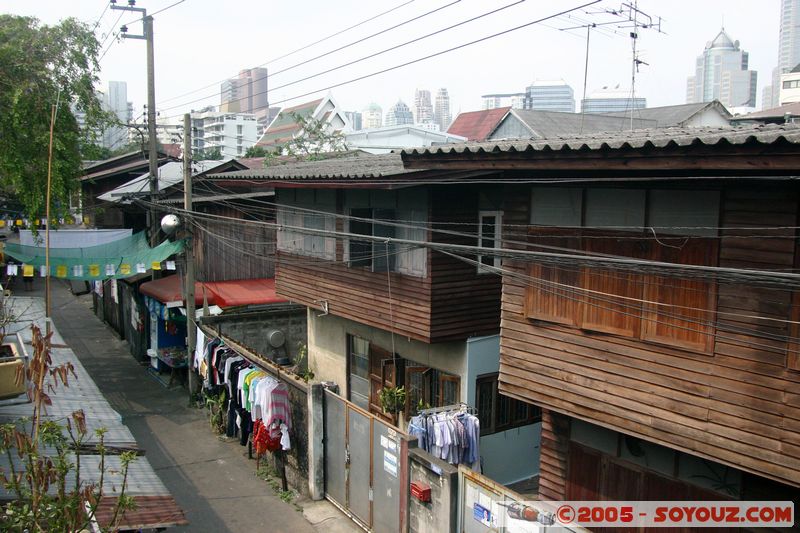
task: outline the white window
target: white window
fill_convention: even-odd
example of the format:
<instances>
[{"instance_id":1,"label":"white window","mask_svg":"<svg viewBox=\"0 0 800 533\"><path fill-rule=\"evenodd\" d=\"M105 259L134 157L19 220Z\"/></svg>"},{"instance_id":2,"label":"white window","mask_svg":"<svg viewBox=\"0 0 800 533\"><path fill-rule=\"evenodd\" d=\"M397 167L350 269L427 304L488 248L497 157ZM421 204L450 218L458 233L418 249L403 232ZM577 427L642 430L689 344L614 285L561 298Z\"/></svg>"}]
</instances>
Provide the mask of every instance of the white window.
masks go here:
<instances>
[{"instance_id":1,"label":"white window","mask_svg":"<svg viewBox=\"0 0 800 533\"><path fill-rule=\"evenodd\" d=\"M330 260L335 260L335 236L326 236L323 232L335 232L335 191L329 190L283 189L277 191L278 206L277 211L277 222L279 226L277 233L278 250L301 255L317 257ZM321 230L319 234L303 232L297 229Z\"/></svg>"},{"instance_id":2,"label":"white window","mask_svg":"<svg viewBox=\"0 0 800 533\"><path fill-rule=\"evenodd\" d=\"M478 245L483 248L500 248L501 244L502 211L479 211L478 240ZM494 254L490 254L486 253L478 256L478 273L489 273L494 271L486 267L495 267L499 268L501 265L501 258Z\"/></svg>"}]
</instances>

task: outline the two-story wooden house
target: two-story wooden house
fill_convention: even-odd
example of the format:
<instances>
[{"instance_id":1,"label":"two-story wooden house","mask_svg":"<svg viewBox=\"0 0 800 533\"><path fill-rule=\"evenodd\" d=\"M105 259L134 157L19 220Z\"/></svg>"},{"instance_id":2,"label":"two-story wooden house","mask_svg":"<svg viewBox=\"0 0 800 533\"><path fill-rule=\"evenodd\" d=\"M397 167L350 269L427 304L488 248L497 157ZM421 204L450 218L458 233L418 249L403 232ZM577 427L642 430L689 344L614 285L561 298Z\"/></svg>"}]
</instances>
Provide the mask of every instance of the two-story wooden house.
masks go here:
<instances>
[{"instance_id":1,"label":"two-story wooden house","mask_svg":"<svg viewBox=\"0 0 800 533\"><path fill-rule=\"evenodd\" d=\"M383 415L378 392L386 386L404 386L407 392L406 412L411 415L420 407L440 406L463 402L478 408L482 424L481 446L484 471L499 482L511 483L538 473L539 412L534 406L499 396L497 382L499 367L500 279L486 267L497 260L487 255L481 264L431 249L429 243L474 246L477 234L488 248L500 240L501 188L481 185L481 179L492 172L406 171L398 154L375 155L352 153L333 159L282 164L261 169L228 173L214 177L218 186L233 191L263 187L275 187L278 225L277 240L276 288L279 295L308 307L308 357L316 380L334 381L345 398L376 415Z\"/></svg>"},{"instance_id":2,"label":"two-story wooden house","mask_svg":"<svg viewBox=\"0 0 800 533\"><path fill-rule=\"evenodd\" d=\"M800 127L786 126L646 130L534 141L506 141L405 151L402 155L406 169L500 172L504 185L502 249L490 252L502 259L502 299L500 392L542 408L540 499L559 500L798 499L800 483L800 268L799 226Z\"/></svg>"}]
</instances>

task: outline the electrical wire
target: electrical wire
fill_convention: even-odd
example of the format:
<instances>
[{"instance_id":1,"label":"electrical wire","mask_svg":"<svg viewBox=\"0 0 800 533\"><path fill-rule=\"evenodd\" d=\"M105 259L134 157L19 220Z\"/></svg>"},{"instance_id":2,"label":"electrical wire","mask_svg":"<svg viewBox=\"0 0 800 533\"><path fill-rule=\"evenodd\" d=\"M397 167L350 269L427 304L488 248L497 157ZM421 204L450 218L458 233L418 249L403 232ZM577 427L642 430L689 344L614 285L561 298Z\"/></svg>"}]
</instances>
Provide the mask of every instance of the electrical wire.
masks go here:
<instances>
[{"instance_id":1,"label":"electrical wire","mask_svg":"<svg viewBox=\"0 0 800 533\"><path fill-rule=\"evenodd\" d=\"M581 5L516 26L476 39L398 64L347 80L342 82L336 83L277 101L272 104L279 104L305 97L376 76L449 53L483 42L529 27L560 16L574 10L579 9L598 3L603 0L592 0ZM165 109L172 109L180 106L172 106Z\"/></svg>"},{"instance_id":2,"label":"electrical wire","mask_svg":"<svg viewBox=\"0 0 800 533\"><path fill-rule=\"evenodd\" d=\"M491 15L522 3L527 0L517 0L506 5L424 35L341 64L285 84L241 98L229 101L231 103L245 100L249 97L266 94L336 71L415 43ZM270 77L283 73L331 54L352 45L389 31L404 24L431 14L462 1L458 0L436 9L365 38L307 60L277 71L271 74ZM162 109L163 111L167 111L209 99L218 96L218 92L206 96Z\"/></svg>"},{"instance_id":3,"label":"electrical wire","mask_svg":"<svg viewBox=\"0 0 800 533\"><path fill-rule=\"evenodd\" d=\"M319 39L278 57L269 60L252 68L252 69L264 67L272 63L280 60L312 47L323 42L374 20L412 3L417 0L408 0L374 16L361 21L355 24ZM158 105L181 98L218 85L236 76L236 73L232 76L213 83L177 96L168 98L157 103Z\"/></svg>"},{"instance_id":4,"label":"electrical wire","mask_svg":"<svg viewBox=\"0 0 800 533\"><path fill-rule=\"evenodd\" d=\"M482 255L532 260L555 264L565 263L599 267L609 269L634 269L639 272L696 279L712 279L722 282L744 282L759 285L792 288L800 288L800 274L750 269L673 263L621 257L596 257L583 254L569 253L560 253L485 247L459 244L392 238L388 239L393 243L423 246L427 248ZM347 232L333 231L285 225L268 222L259 223L306 234L336 237L342 237L381 242L387 237L377 237ZM167 212L182 213L186 216L196 216L192 213L179 208L159 206L141 199L135 200L146 207L161 208ZM204 214L205 217L221 219L230 218L216 215Z\"/></svg>"}]
</instances>

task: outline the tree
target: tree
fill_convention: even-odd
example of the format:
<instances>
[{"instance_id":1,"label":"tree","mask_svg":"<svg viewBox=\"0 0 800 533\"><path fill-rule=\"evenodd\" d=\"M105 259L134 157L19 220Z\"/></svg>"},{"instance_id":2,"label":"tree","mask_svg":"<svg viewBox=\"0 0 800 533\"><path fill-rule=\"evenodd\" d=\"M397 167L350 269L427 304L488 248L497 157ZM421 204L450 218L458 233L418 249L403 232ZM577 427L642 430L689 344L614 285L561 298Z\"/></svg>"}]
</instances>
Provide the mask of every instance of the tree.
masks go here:
<instances>
[{"instance_id":1,"label":"tree","mask_svg":"<svg viewBox=\"0 0 800 533\"><path fill-rule=\"evenodd\" d=\"M299 160L316 160L325 158L324 153L346 151L347 147L344 135L339 131L332 130L329 124L313 117L306 117L293 112L290 117L300 126L302 133L284 144L282 148L282 152Z\"/></svg>"},{"instance_id":2,"label":"tree","mask_svg":"<svg viewBox=\"0 0 800 533\"><path fill-rule=\"evenodd\" d=\"M223 160L223 155L220 147L215 147L207 150L200 151L195 155L195 159L200 160Z\"/></svg>"},{"instance_id":3,"label":"tree","mask_svg":"<svg viewBox=\"0 0 800 533\"><path fill-rule=\"evenodd\" d=\"M0 187L20 200L29 216L35 218L44 213L51 114L51 106L58 103L54 132L52 172L52 194L55 204L68 205L68 197L77 186L77 179L82 172L81 147L90 145L92 140L84 138L70 105L85 113L86 131L91 131L109 121L108 114L103 112L94 90L97 81L99 45L89 25L72 18L63 20L58 25L44 26L35 18L0 14L0 124Z\"/></svg>"},{"instance_id":4,"label":"tree","mask_svg":"<svg viewBox=\"0 0 800 533\"><path fill-rule=\"evenodd\" d=\"M248 158L267 157L269 150L261 146L254 145L245 150L244 158Z\"/></svg>"}]
</instances>

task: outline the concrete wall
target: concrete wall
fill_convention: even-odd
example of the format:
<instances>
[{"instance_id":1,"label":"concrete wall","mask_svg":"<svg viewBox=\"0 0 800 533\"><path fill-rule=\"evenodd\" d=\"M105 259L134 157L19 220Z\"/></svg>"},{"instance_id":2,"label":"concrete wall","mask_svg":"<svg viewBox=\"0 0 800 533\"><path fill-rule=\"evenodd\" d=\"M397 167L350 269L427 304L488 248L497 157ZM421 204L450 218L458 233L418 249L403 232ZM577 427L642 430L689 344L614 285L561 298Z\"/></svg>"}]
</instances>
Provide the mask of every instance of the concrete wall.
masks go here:
<instances>
[{"instance_id":1,"label":"concrete wall","mask_svg":"<svg viewBox=\"0 0 800 533\"><path fill-rule=\"evenodd\" d=\"M347 381L347 334L357 335L382 348L391 352L392 348L392 335L388 332L332 315L318 317L319 311L308 309L308 333L309 367L315 372L315 381L332 381L339 385L343 397L348 398ZM395 335L394 340L394 351L404 358L420 364L464 377L466 370L465 344L461 342L430 344ZM462 379L461 390L462 401L466 399L466 386Z\"/></svg>"},{"instance_id":2,"label":"concrete wall","mask_svg":"<svg viewBox=\"0 0 800 533\"><path fill-rule=\"evenodd\" d=\"M424 483L431 488L431 502L424 503L411 496L409 500L409 531L413 533L436 533L456 531L457 523L458 497L458 469L436 458L420 449L412 448L409 452L409 476L410 482Z\"/></svg>"},{"instance_id":3,"label":"concrete wall","mask_svg":"<svg viewBox=\"0 0 800 533\"><path fill-rule=\"evenodd\" d=\"M219 327L220 332L241 343L256 352L268 357L273 351L268 342L265 332L270 329L278 329L284 332L285 338L285 347L290 358L294 362L297 356L300 344L307 344L307 329L305 308L298 308L297 310L276 314L257 313L236 315L235 319L226 320L214 321L206 321L215 331ZM283 355L283 351L278 351L279 355Z\"/></svg>"},{"instance_id":4,"label":"concrete wall","mask_svg":"<svg viewBox=\"0 0 800 533\"><path fill-rule=\"evenodd\" d=\"M227 318L223 315L210 321L209 327L246 347L258 357L269 359L272 351L263 332L269 329L279 329L284 332L286 339L285 345L293 362L297 355L298 343L306 343L306 318L305 307L280 313L253 313L249 315L240 314ZM309 495L309 412L308 389L299 387L283 379L268 367L262 366L264 370L278 379L286 382L291 406L292 426L290 433L292 447L284 456L288 484L304 496ZM261 459L273 467L276 473L280 472L280 463L276 454L268 453Z\"/></svg>"},{"instance_id":5,"label":"concrete wall","mask_svg":"<svg viewBox=\"0 0 800 533\"><path fill-rule=\"evenodd\" d=\"M509 484L539 474L539 450L541 434L541 423L538 423L481 437L480 446L483 474L501 484ZM484 337L475 337L467 340L467 361L466 386L461 389L466 391L466 403L474 406L476 402L476 378L481 375L499 372L499 335Z\"/></svg>"}]
</instances>

